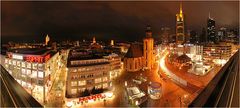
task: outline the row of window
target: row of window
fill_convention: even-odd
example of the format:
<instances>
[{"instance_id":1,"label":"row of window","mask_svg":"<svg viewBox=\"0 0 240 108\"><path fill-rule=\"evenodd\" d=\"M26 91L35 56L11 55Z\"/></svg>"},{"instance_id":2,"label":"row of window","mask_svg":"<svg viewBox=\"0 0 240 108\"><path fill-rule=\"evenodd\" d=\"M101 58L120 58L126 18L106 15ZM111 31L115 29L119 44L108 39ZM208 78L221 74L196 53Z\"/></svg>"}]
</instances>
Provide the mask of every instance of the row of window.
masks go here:
<instances>
[{"instance_id":1,"label":"row of window","mask_svg":"<svg viewBox=\"0 0 240 108\"><path fill-rule=\"evenodd\" d=\"M71 81L71 86L82 86L86 85L86 80L82 80L84 81ZM104 82L108 81L108 77L105 77L101 78L97 78L94 80L95 84L98 83ZM87 82L92 82L92 80L87 80Z\"/></svg>"},{"instance_id":2,"label":"row of window","mask_svg":"<svg viewBox=\"0 0 240 108\"><path fill-rule=\"evenodd\" d=\"M72 75L71 79L74 80L79 79L88 78L99 77L107 75L107 72L102 72L104 73L99 73L92 75L94 74L90 74L78 75Z\"/></svg>"},{"instance_id":3,"label":"row of window","mask_svg":"<svg viewBox=\"0 0 240 108\"><path fill-rule=\"evenodd\" d=\"M75 61L71 61L71 65L77 65L88 64L92 64L104 62L108 61L105 59L96 59L98 60L94 59L96 60L83 60Z\"/></svg>"},{"instance_id":4,"label":"row of window","mask_svg":"<svg viewBox=\"0 0 240 108\"><path fill-rule=\"evenodd\" d=\"M43 72L44 71L30 70L32 69L22 68L21 69L18 67L14 67L10 66L9 69L10 70L15 70L15 72L20 72L20 74L24 75L31 76L31 78L38 78L36 77L40 78L43 78L44 77ZM5 65L7 69L8 67L7 63L6 65Z\"/></svg>"},{"instance_id":5,"label":"row of window","mask_svg":"<svg viewBox=\"0 0 240 108\"><path fill-rule=\"evenodd\" d=\"M77 89L77 88L73 88L73 89L71 89L71 92L72 94L77 94L77 92L79 91L79 92L82 92L85 91L86 88L79 88ZM97 85L97 86L95 86L96 89L99 89L99 88L107 88L108 87L108 84L107 83L105 83L101 85ZM79 90L77 91L77 90Z\"/></svg>"},{"instance_id":6,"label":"row of window","mask_svg":"<svg viewBox=\"0 0 240 108\"><path fill-rule=\"evenodd\" d=\"M102 67L98 67L86 68L81 68L75 69L71 69L71 72L80 72L91 71L95 71L104 70L108 68L105 66L100 66Z\"/></svg>"},{"instance_id":7,"label":"row of window","mask_svg":"<svg viewBox=\"0 0 240 108\"><path fill-rule=\"evenodd\" d=\"M9 59L5 59L5 64L15 65L16 66L21 67L25 67L30 69L33 68L31 69L36 69L43 70L44 66L43 68L44 65L40 63L31 63L23 61L13 60Z\"/></svg>"}]
</instances>

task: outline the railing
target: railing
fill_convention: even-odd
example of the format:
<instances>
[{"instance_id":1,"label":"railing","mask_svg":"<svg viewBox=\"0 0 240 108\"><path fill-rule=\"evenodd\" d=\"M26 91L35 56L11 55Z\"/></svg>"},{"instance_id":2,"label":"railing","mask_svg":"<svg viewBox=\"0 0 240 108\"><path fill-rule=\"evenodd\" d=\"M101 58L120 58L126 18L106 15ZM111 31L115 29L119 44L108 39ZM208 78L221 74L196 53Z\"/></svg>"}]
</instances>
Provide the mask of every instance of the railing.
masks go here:
<instances>
[{"instance_id":1,"label":"railing","mask_svg":"<svg viewBox=\"0 0 240 108\"><path fill-rule=\"evenodd\" d=\"M230 88L229 85L231 85L232 81L231 79L235 77L237 75L238 71L235 70L236 66L238 69L239 59L239 51L237 51L229 60L221 69L219 72L200 93L197 98L190 103L189 106L190 107L203 107L201 106L215 107L219 106L224 107L228 107L229 103L229 97L232 91L232 85Z\"/></svg>"}]
</instances>

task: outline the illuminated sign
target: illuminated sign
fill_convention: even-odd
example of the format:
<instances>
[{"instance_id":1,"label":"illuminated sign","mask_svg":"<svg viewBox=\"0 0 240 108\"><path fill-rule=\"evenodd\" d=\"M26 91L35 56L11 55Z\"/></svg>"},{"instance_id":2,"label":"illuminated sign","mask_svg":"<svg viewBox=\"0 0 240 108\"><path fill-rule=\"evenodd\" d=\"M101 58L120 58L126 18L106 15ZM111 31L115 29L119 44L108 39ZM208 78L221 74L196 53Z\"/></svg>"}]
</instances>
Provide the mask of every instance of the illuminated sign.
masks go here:
<instances>
[{"instance_id":1,"label":"illuminated sign","mask_svg":"<svg viewBox=\"0 0 240 108\"><path fill-rule=\"evenodd\" d=\"M23 60L23 56L21 55L12 54L12 58L15 59Z\"/></svg>"},{"instance_id":2,"label":"illuminated sign","mask_svg":"<svg viewBox=\"0 0 240 108\"><path fill-rule=\"evenodd\" d=\"M48 61L50 58L50 54L49 54L45 56L39 56L29 55L25 56L25 61L30 62L35 62L42 63Z\"/></svg>"},{"instance_id":3,"label":"illuminated sign","mask_svg":"<svg viewBox=\"0 0 240 108\"><path fill-rule=\"evenodd\" d=\"M85 97L79 98L79 100L80 102L93 100L100 99L102 99L106 97L106 95L104 94L95 94L97 95L93 95Z\"/></svg>"},{"instance_id":4,"label":"illuminated sign","mask_svg":"<svg viewBox=\"0 0 240 108\"><path fill-rule=\"evenodd\" d=\"M48 61L50 58L50 54L45 55L47 56L35 55L26 55L24 56L16 54L11 53L7 53L8 58L16 59L20 60L24 60L28 62L35 62L42 63Z\"/></svg>"}]
</instances>

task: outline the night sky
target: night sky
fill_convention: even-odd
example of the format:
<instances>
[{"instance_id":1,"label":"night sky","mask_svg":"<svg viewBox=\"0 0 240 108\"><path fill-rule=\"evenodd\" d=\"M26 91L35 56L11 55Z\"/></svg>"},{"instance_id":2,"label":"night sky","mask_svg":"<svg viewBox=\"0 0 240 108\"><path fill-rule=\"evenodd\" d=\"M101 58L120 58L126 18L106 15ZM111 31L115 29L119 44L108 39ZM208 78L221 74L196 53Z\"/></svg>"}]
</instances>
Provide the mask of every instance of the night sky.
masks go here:
<instances>
[{"instance_id":1,"label":"night sky","mask_svg":"<svg viewBox=\"0 0 240 108\"><path fill-rule=\"evenodd\" d=\"M175 15L179 10L179 6L180 2L170 2L157 1L153 2L1 2L1 36L2 42L9 41L9 40L21 42L31 42L35 41L38 42L43 41L47 33L52 40L59 41L67 39L77 40L78 39L89 39L95 36L100 40L107 40L111 39L129 41L141 40L146 35L144 33L146 25L151 25L153 30L154 37L159 36L161 27L170 27L174 34L175 26ZM183 12L185 15L185 26L187 30L195 30L199 32L201 31L202 27L206 27L207 20L209 12L211 12L211 17L215 18L217 28L224 26L225 27L239 27L239 1L225 2L207 1L205 2L183 2Z\"/></svg>"}]
</instances>

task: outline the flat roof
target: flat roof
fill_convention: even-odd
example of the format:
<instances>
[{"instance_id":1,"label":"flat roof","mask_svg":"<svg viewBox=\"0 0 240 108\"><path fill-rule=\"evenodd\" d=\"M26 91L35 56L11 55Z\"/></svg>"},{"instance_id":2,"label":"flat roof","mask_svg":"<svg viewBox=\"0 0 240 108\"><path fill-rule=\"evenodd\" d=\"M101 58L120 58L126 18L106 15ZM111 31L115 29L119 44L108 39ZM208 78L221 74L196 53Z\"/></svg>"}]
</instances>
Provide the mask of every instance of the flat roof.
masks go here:
<instances>
[{"instance_id":1,"label":"flat roof","mask_svg":"<svg viewBox=\"0 0 240 108\"><path fill-rule=\"evenodd\" d=\"M103 52L94 52L91 50L85 50L79 49L77 50L70 50L69 55L67 61L67 67L73 67L88 66L92 66L96 65L109 64L109 62L103 62L97 63L85 64L75 65L71 65L71 61L84 60L89 60L100 59L104 59L104 55L105 56L109 55Z\"/></svg>"},{"instance_id":2,"label":"flat roof","mask_svg":"<svg viewBox=\"0 0 240 108\"><path fill-rule=\"evenodd\" d=\"M42 48L18 48L16 49L10 49L8 52L16 53L23 54L39 55L45 55L43 54L47 53L51 51L50 49Z\"/></svg>"}]
</instances>

